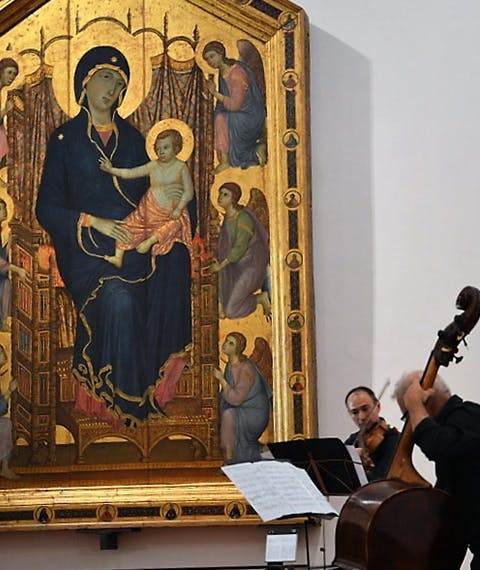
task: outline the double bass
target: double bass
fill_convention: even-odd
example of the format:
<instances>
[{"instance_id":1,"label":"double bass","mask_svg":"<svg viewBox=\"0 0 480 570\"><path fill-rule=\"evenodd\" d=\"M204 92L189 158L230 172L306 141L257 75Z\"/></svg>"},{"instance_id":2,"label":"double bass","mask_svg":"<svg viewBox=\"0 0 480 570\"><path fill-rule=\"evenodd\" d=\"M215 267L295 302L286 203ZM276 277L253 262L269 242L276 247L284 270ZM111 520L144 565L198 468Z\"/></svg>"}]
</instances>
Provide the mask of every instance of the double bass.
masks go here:
<instances>
[{"instance_id":1,"label":"double bass","mask_svg":"<svg viewBox=\"0 0 480 570\"><path fill-rule=\"evenodd\" d=\"M341 510L336 531L336 553L334 564L343 570L456 570L460 568L465 551L465 541L456 522L455 506L452 498L444 491L433 488L414 468L411 457L413 446L413 434L411 425L407 418L389 471L385 480L370 483L362 487L349 497ZM463 311L440 333L429 358L421 380L422 386L425 390L433 387L439 366L447 366L453 360L459 362L461 357L456 356L460 344L475 326L480 316L480 290L467 285L459 294L456 301L457 308Z\"/></svg>"}]
</instances>

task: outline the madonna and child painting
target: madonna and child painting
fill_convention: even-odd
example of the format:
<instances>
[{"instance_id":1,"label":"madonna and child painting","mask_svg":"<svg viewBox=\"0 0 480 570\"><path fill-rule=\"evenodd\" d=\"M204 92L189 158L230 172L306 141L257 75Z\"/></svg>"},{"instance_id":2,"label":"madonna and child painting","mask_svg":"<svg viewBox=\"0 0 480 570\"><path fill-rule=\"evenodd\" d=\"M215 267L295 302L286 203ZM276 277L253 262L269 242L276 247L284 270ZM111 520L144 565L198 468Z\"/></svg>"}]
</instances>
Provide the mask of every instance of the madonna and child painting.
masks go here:
<instances>
[{"instance_id":1,"label":"madonna and child painting","mask_svg":"<svg viewBox=\"0 0 480 570\"><path fill-rule=\"evenodd\" d=\"M61 456L59 442L49 437L61 427L69 432L70 442L76 449L76 460L88 461L88 447L99 439L112 437L137 446L139 461L153 461L155 446L179 436L190 441L193 457L234 462L260 458L262 435L271 421L271 321L272 317L268 201L262 189L262 169L267 163L265 78L260 54L249 40L239 40L239 59L229 59L224 43L210 40L192 61L187 80L196 86L193 94L187 89L186 72L176 74L167 57L153 70L151 87L135 111L125 118L119 113L131 87L132 65L119 46L95 45L80 56L72 74L74 98L79 111L69 119L59 104L47 76L39 83L22 82L8 97L1 111L0 141L3 161L7 163L7 193L13 195L14 218L21 221L12 227L13 259L6 248L0 259L6 282L15 273L19 299L31 293L35 270L42 276L52 306L45 324L45 352L58 359L56 369L62 372L44 382L58 382L57 387L34 390L33 370L42 370L29 347L35 335L43 334L22 317L22 311L13 312L11 346L11 375L16 378L5 393L7 400L13 392L10 414L16 437L30 444L47 441L49 461ZM35 148L14 141L10 149L6 132L32 117L35 88L46 122L39 130L34 120L31 127L38 134L42 163L31 196L30 221L22 209L21 182L11 164L18 159L27 163ZM38 403L55 410L41 435L21 417L20 409L38 409ZM10 84L18 73L18 63L10 58L0 66L0 89ZM21 245L35 231L43 236L30 264ZM242 173L256 168L255 185L246 185ZM7 452L2 464L2 476L11 474ZM1 304L3 323L10 314L7 302ZM8 296L7 285L2 282L2 299ZM244 354L250 342L253 350L251 358ZM224 372L219 367L222 358L228 360ZM42 463L41 454L33 455L35 464ZM261 322L259 332L252 328L252 322ZM183 114L174 108L182 100ZM22 102L13 114L13 101Z\"/></svg>"}]
</instances>

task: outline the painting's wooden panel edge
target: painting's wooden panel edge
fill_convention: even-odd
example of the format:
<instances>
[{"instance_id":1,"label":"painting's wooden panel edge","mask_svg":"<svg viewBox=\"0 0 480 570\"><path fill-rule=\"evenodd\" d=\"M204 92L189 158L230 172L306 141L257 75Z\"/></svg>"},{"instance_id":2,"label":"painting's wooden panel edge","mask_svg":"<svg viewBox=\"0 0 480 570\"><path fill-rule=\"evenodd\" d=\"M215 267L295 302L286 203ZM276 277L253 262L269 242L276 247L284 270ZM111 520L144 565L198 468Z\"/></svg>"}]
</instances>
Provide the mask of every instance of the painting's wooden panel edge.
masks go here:
<instances>
[{"instance_id":1,"label":"painting's wooden panel edge","mask_svg":"<svg viewBox=\"0 0 480 570\"><path fill-rule=\"evenodd\" d=\"M44 5L48 3L49 0L13 0L13 1L0 8L0 34L2 35L9 31L27 17Z\"/></svg>"}]
</instances>

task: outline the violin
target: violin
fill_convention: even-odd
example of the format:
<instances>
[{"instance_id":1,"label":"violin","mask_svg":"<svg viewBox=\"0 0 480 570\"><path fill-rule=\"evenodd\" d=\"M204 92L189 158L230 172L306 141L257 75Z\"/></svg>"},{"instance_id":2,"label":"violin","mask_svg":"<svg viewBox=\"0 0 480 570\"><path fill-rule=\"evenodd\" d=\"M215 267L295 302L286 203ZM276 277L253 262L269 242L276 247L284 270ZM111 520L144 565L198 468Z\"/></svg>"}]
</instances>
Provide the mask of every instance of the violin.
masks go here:
<instances>
[{"instance_id":1,"label":"violin","mask_svg":"<svg viewBox=\"0 0 480 570\"><path fill-rule=\"evenodd\" d=\"M368 421L377 406L373 406L364 422L364 424L357 435L355 447L361 448L361 461L366 471L371 469L375 466L370 454L374 453L384 440L386 435L390 430L394 433L398 433L397 429L389 425L384 418L380 418L375 422L368 426ZM380 391L378 395L377 401L380 401L387 388L390 384L390 380L387 380Z\"/></svg>"},{"instance_id":2,"label":"violin","mask_svg":"<svg viewBox=\"0 0 480 570\"><path fill-rule=\"evenodd\" d=\"M371 456L383 442L388 432L399 433L396 428L389 425L384 418L379 418L379 420L371 425L364 431L360 430L359 434L356 440L362 451L361 456L362 464L366 470L373 468L375 466Z\"/></svg>"}]
</instances>

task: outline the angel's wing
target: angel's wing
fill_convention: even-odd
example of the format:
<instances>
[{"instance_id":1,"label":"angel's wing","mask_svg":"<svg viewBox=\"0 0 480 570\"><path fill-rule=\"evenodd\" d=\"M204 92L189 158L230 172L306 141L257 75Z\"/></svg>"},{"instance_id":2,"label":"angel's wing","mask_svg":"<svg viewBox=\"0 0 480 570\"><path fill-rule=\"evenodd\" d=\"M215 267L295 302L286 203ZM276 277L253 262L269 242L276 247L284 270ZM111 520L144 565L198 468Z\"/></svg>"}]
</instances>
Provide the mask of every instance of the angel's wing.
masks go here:
<instances>
[{"instance_id":1,"label":"angel's wing","mask_svg":"<svg viewBox=\"0 0 480 570\"><path fill-rule=\"evenodd\" d=\"M255 76L257 84L264 97L265 97L265 76L263 62L259 52L255 46L248 40L242 39L237 41L237 47L239 54L239 59L252 70Z\"/></svg>"},{"instance_id":2,"label":"angel's wing","mask_svg":"<svg viewBox=\"0 0 480 570\"><path fill-rule=\"evenodd\" d=\"M247 206L255 215L263 226L268 233L269 231L269 211L267 202L264 193L260 189L256 188L251 188L250 193L250 197Z\"/></svg>"},{"instance_id":3,"label":"angel's wing","mask_svg":"<svg viewBox=\"0 0 480 570\"><path fill-rule=\"evenodd\" d=\"M272 390L273 387L272 364L273 366L272 354L268 342L262 337L256 337L254 343L254 348L250 358L253 362L254 361L263 377Z\"/></svg>"},{"instance_id":4,"label":"angel's wing","mask_svg":"<svg viewBox=\"0 0 480 570\"><path fill-rule=\"evenodd\" d=\"M273 371L272 373L273 362L271 350L267 341L262 337L256 337L254 343L254 348L250 358L255 363L263 377L273 393ZM274 437L273 422L273 414L270 414L269 422L259 441L264 444L268 442L273 441Z\"/></svg>"}]
</instances>

